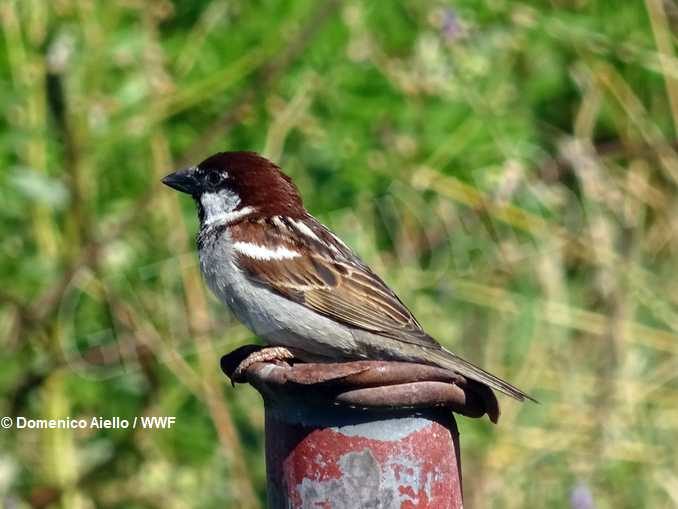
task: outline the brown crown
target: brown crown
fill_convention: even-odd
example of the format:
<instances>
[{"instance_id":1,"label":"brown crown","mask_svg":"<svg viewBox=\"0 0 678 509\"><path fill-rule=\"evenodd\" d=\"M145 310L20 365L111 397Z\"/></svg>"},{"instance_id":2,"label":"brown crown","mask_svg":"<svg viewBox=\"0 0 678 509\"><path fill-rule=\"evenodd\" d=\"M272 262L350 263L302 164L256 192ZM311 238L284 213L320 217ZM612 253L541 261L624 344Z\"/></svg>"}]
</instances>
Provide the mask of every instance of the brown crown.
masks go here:
<instances>
[{"instance_id":1,"label":"brown crown","mask_svg":"<svg viewBox=\"0 0 678 509\"><path fill-rule=\"evenodd\" d=\"M202 171L227 171L230 177L225 183L240 197L243 207L248 206L255 207L260 215L267 216L280 215L292 217L304 217L306 213L298 190L289 176L285 175L277 165L266 158L254 152L223 152L215 154L201 162L198 166Z\"/></svg>"}]
</instances>

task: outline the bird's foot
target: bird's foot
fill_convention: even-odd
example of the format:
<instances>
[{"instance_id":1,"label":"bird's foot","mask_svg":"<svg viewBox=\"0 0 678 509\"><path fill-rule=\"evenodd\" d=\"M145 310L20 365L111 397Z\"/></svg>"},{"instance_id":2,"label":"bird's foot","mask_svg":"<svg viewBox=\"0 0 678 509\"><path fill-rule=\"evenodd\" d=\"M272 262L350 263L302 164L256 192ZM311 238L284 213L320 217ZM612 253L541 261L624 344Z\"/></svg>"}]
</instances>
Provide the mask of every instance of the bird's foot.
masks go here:
<instances>
[{"instance_id":1,"label":"bird's foot","mask_svg":"<svg viewBox=\"0 0 678 509\"><path fill-rule=\"evenodd\" d=\"M246 381L245 376L247 370L254 364L260 362L285 361L295 358L290 350L284 347L278 346L276 347L266 347L251 353L241 361L233 372L231 379L233 383Z\"/></svg>"}]
</instances>

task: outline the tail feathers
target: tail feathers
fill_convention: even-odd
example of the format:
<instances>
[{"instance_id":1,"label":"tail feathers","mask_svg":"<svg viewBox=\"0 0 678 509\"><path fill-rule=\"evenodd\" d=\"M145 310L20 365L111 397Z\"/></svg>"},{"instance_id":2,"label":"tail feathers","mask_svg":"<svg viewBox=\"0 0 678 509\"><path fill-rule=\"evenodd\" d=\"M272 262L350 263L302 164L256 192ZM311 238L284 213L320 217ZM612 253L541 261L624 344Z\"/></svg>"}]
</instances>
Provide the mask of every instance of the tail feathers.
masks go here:
<instances>
[{"instance_id":1,"label":"tail feathers","mask_svg":"<svg viewBox=\"0 0 678 509\"><path fill-rule=\"evenodd\" d=\"M468 378L485 384L493 389L497 390L520 401L529 400L538 403L538 401L521 390L505 381L465 360L451 352L445 349L437 350L427 350L427 356L435 363L441 367L454 371Z\"/></svg>"}]
</instances>

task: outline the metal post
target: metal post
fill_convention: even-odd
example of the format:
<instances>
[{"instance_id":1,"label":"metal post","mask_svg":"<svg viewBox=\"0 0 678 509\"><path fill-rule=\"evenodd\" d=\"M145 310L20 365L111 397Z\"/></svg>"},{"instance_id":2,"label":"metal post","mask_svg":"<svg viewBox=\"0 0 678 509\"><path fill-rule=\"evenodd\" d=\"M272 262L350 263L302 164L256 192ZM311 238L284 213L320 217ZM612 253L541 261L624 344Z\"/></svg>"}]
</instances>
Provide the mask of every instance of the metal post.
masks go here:
<instances>
[{"instance_id":1,"label":"metal post","mask_svg":"<svg viewBox=\"0 0 678 509\"><path fill-rule=\"evenodd\" d=\"M363 508L396 509L454 509L463 507L458 432L452 410L475 418L487 413L494 422L499 414L496 399L489 389L437 368L409 363L369 361L331 364L282 364L259 362L248 367L245 377L263 396L266 413L266 451L268 486L268 505L269 509L308 508L343 509ZM222 359L222 367L229 377L247 352L236 351Z\"/></svg>"},{"instance_id":2,"label":"metal post","mask_svg":"<svg viewBox=\"0 0 678 509\"><path fill-rule=\"evenodd\" d=\"M408 508L462 508L458 434L452 413L429 411L391 414L375 411L344 410L340 413L330 406L311 409L278 405L275 401L266 401L266 449L269 508L276 508Z\"/></svg>"}]
</instances>

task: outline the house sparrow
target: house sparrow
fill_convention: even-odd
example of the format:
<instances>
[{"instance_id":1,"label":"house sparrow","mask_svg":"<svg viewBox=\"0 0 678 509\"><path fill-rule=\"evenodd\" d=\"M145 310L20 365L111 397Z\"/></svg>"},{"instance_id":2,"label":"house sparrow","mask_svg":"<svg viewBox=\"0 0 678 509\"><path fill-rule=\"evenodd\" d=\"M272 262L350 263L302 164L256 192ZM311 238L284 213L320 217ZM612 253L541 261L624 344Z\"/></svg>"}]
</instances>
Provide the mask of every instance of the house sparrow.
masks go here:
<instances>
[{"instance_id":1,"label":"house sparrow","mask_svg":"<svg viewBox=\"0 0 678 509\"><path fill-rule=\"evenodd\" d=\"M297 188L276 164L253 152L222 152L209 157L198 165L167 175L161 182L177 190L191 195L197 204L200 226L197 240L201 270L210 288L233 312L241 321L266 342L305 361L334 361L367 359L417 362L441 367L502 392L518 400L533 399L519 389L448 351L424 331L416 319L394 292L346 244L305 210Z\"/></svg>"}]
</instances>

